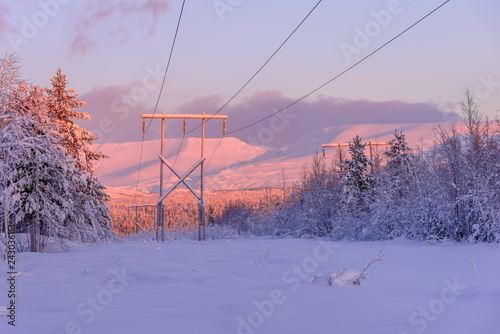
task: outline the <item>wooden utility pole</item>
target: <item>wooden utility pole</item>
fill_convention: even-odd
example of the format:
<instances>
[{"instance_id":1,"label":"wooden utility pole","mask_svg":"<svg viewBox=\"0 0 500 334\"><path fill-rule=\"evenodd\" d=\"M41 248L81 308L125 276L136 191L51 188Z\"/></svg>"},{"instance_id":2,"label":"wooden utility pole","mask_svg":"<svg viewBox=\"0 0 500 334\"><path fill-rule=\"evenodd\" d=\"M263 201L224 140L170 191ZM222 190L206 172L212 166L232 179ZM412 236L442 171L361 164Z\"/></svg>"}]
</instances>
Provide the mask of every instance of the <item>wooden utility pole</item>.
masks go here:
<instances>
[{"instance_id":1,"label":"wooden utility pole","mask_svg":"<svg viewBox=\"0 0 500 334\"><path fill-rule=\"evenodd\" d=\"M200 241L206 239L205 224L205 214L204 185L204 163L205 159L204 152L205 126L208 119L216 119L223 120L223 131L225 135L227 115L184 114L142 114L143 124L143 133L145 130L145 119L161 119L161 124L160 163L160 195L157 201L158 209L156 232L157 241L159 241L159 231L161 227L161 238L164 242L164 223L165 219L164 212L164 199L177 188L180 184L184 184L199 201L199 225L198 232ZM201 119L201 157L187 172L182 175L176 171L173 165L168 162L164 155L165 119L180 119L184 120L183 130L186 134L186 120L191 119ZM165 192L163 190L163 184L164 166L167 166L171 171L179 180ZM186 178L200 166L200 191L199 193L186 182Z\"/></svg>"}]
</instances>

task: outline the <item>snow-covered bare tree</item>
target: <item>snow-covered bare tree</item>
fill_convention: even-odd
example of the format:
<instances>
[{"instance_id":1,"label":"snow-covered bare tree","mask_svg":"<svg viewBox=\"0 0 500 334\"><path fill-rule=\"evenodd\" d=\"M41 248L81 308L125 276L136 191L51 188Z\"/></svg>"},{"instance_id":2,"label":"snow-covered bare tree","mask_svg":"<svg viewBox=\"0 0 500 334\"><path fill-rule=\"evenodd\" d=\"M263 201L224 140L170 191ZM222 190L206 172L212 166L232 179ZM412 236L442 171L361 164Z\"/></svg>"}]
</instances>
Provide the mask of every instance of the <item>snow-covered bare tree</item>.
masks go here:
<instances>
[{"instance_id":1,"label":"snow-covered bare tree","mask_svg":"<svg viewBox=\"0 0 500 334\"><path fill-rule=\"evenodd\" d=\"M465 224L470 228L472 233L468 237L468 241L496 241L500 235L500 222L499 213L500 191L498 185L498 180L500 176L500 153L499 140L495 132L494 125L487 119L483 119L478 110L478 106L470 91L465 90L465 99L460 103L466 127L462 154L464 173L464 193L458 200L459 206L463 207Z\"/></svg>"},{"instance_id":2,"label":"snow-covered bare tree","mask_svg":"<svg viewBox=\"0 0 500 334\"><path fill-rule=\"evenodd\" d=\"M4 129L11 120L10 113L10 107L13 103L13 96L12 92L16 86L25 83L20 77L20 67L19 60L15 54L5 54L0 60L0 131ZM7 211L8 201L2 200L0 207L0 215L3 221L2 229L6 234L8 223L8 216ZM4 173L0 173L0 190L4 190L6 188L7 180L7 175ZM0 153L0 165L3 166L6 161L6 157L3 147Z\"/></svg>"},{"instance_id":3,"label":"snow-covered bare tree","mask_svg":"<svg viewBox=\"0 0 500 334\"><path fill-rule=\"evenodd\" d=\"M304 167L300 181L294 186L289 189L289 194L286 201L274 212L267 217L266 221L270 226L275 235L290 235L296 237L311 237L326 236L334 233L339 238L344 235L345 231L334 230L334 218L338 216L338 212L340 204L339 197L340 188L338 181L338 175L333 168L327 168L325 161L317 152L314 157L310 168Z\"/></svg>"},{"instance_id":4,"label":"snow-covered bare tree","mask_svg":"<svg viewBox=\"0 0 500 334\"><path fill-rule=\"evenodd\" d=\"M376 218L378 230L376 233L389 238L400 236L404 233L401 222L406 220L406 207L409 193L413 191L412 186L411 170L412 158L410 149L407 144L405 136L403 132L395 131L394 138L388 142L390 146L388 150L383 153L387 158L387 164L379 171L377 186L377 202L374 213Z\"/></svg>"},{"instance_id":5,"label":"snow-covered bare tree","mask_svg":"<svg viewBox=\"0 0 500 334\"><path fill-rule=\"evenodd\" d=\"M312 165L310 170L304 170L302 176L299 186L295 195L295 199L297 204L296 211L290 221L300 222L297 227L300 236L325 236L331 234L334 228L334 218L338 215L339 205L339 191L338 174L334 172L333 167L328 168L323 158L317 152L313 158ZM342 233L339 230L334 232Z\"/></svg>"},{"instance_id":6,"label":"snow-covered bare tree","mask_svg":"<svg viewBox=\"0 0 500 334\"><path fill-rule=\"evenodd\" d=\"M464 120L464 132L455 127L448 131L441 129L436 133L439 144L434 150L437 156L436 162L433 166L432 170L435 175L434 183L440 187L439 199L443 204L443 216L437 227L434 223L433 230L440 229L445 237L460 241L496 241L500 239L499 203L500 193L498 185L500 153L498 137L495 133L494 124L482 118L478 111L478 107L472 94L466 89L464 100L461 104Z\"/></svg>"},{"instance_id":7,"label":"snow-covered bare tree","mask_svg":"<svg viewBox=\"0 0 500 334\"><path fill-rule=\"evenodd\" d=\"M20 65L19 60L15 54L7 54L0 59L0 114L6 114L9 110L9 106L12 105L12 101L13 97L12 92L17 86L22 84L25 82L20 77ZM3 125L0 123L0 127Z\"/></svg>"}]
</instances>

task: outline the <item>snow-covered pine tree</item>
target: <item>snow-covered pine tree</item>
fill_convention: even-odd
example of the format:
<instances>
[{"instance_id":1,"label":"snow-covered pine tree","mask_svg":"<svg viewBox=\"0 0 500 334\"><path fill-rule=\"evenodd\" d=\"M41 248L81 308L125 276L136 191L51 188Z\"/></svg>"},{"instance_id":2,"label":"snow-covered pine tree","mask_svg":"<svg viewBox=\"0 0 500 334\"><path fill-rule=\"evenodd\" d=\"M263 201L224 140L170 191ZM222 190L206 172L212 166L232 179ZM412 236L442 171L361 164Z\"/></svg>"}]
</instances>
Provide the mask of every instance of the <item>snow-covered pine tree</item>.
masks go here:
<instances>
[{"instance_id":1,"label":"snow-covered pine tree","mask_svg":"<svg viewBox=\"0 0 500 334\"><path fill-rule=\"evenodd\" d=\"M350 144L349 151L352 159L347 159L342 162L340 171L341 179L341 183L343 191L342 198L348 212L354 217L359 217L364 213L368 212L371 204L374 200L375 195L374 190L375 181L374 176L370 174L369 169L373 164L364 153L365 147L360 137L356 136Z\"/></svg>"}]
</instances>

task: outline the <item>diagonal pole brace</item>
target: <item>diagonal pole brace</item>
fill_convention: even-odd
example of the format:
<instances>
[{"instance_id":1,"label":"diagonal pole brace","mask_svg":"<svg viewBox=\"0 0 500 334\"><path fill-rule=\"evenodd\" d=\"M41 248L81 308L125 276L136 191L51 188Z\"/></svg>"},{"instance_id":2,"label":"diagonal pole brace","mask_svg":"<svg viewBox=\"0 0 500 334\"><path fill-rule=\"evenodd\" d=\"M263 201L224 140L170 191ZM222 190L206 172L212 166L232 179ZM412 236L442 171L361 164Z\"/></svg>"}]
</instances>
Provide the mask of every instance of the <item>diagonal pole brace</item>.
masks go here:
<instances>
[{"instance_id":1,"label":"diagonal pole brace","mask_svg":"<svg viewBox=\"0 0 500 334\"><path fill-rule=\"evenodd\" d=\"M158 198L156 203L159 204L173 191L181 184L184 184L195 196L198 200L201 200L201 196L187 183L186 183L185 179L199 166L204 162L206 158L203 158L197 161L184 175L180 176L179 175L175 169L169 165L167 160L164 158L160 156L161 161L166 164L179 179L175 184L170 187L167 191Z\"/></svg>"},{"instance_id":2,"label":"diagonal pole brace","mask_svg":"<svg viewBox=\"0 0 500 334\"><path fill-rule=\"evenodd\" d=\"M160 160L168 167L177 178L181 179L182 177L175 169L175 168L171 166L171 164L166 160L167 159L159 155ZM183 181L182 183L188 188L199 201L200 199L200 197L196 191L187 183ZM193 171L195 170L197 166L201 164L202 160L201 158L199 161L195 163Z\"/></svg>"}]
</instances>

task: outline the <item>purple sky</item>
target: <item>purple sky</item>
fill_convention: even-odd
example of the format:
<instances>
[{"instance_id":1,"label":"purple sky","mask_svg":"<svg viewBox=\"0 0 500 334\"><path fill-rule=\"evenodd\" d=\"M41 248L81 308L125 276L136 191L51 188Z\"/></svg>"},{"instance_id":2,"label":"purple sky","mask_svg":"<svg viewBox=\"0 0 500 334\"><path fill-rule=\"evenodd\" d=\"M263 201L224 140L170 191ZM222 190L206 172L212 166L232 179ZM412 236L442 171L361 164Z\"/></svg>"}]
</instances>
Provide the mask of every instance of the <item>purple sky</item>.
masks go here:
<instances>
[{"instance_id":1,"label":"purple sky","mask_svg":"<svg viewBox=\"0 0 500 334\"><path fill-rule=\"evenodd\" d=\"M85 109L94 120L85 125L101 137L102 142L132 141L141 139L141 113L151 113L158 94L182 0L120 0L100 1L40 0L0 1L0 49L3 53L17 50L23 61L23 76L35 84L47 86L59 66L68 77L70 84L89 105ZM433 122L454 119L449 113L456 111L466 86L476 95L481 111L490 118L497 117L500 107L499 22L500 3L488 0L452 0L441 9L396 41L347 74L288 111L296 117L294 123L301 126L287 128L287 133L351 123L400 123ZM214 113L262 65L318 0L196 0L187 1L170 70L160 103L160 112ZM228 130L232 130L272 113L324 83L383 44L443 2L400 0L353 1L324 0L301 28L253 82L221 113L230 115ZM237 135L245 140L270 125L270 120ZM181 125L172 123L168 128L168 136L179 136ZM157 138L157 128L155 123L146 139ZM214 136L220 135L219 124L208 132ZM278 136L274 146L282 145Z\"/></svg>"}]
</instances>

